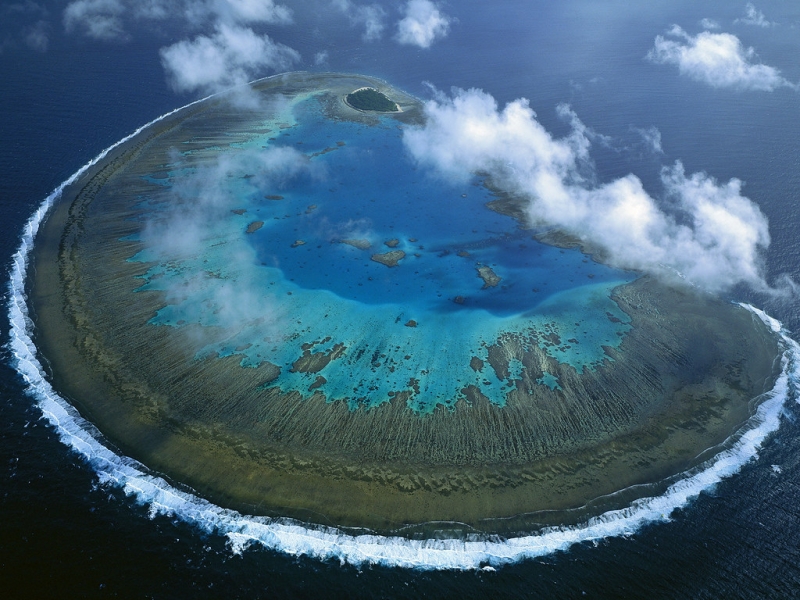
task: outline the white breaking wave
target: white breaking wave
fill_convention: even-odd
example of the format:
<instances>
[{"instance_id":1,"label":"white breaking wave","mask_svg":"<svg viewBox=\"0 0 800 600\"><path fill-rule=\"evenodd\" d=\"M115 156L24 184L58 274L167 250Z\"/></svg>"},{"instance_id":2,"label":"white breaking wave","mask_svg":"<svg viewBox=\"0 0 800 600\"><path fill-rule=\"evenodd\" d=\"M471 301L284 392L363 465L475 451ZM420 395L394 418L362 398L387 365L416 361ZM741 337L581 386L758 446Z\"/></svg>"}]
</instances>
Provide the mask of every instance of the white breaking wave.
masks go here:
<instances>
[{"instance_id":1,"label":"white breaking wave","mask_svg":"<svg viewBox=\"0 0 800 600\"><path fill-rule=\"evenodd\" d=\"M772 390L766 393L756 412L730 441L730 447L677 479L661 496L640 498L624 509L608 511L579 525L545 528L535 534L505 539L442 539L412 540L397 536L351 535L335 528L310 525L291 520L247 515L217 506L191 493L177 489L161 478L150 474L144 465L128 457L118 455L103 444L99 432L52 388L37 357L37 350L32 340L33 324L30 318L24 289L29 256L42 220L64 189L114 149L151 125L175 113L179 108L154 120L102 152L63 183L46 198L25 225L19 248L13 258L9 287L10 348L14 366L27 384L26 390L65 444L89 462L102 483L118 486L149 507L151 517L161 514L174 515L205 530L227 536L233 552L240 553L252 543L293 555L305 555L322 559L335 558L354 565L370 564L425 569L474 569L511 563L564 550L577 543L630 535L649 523L669 521L672 513L724 479L734 474L755 457L767 436L778 429L784 403L797 394L800 377L800 346L783 331L779 322L753 306L742 305L760 318L780 339L783 347L782 370Z\"/></svg>"}]
</instances>

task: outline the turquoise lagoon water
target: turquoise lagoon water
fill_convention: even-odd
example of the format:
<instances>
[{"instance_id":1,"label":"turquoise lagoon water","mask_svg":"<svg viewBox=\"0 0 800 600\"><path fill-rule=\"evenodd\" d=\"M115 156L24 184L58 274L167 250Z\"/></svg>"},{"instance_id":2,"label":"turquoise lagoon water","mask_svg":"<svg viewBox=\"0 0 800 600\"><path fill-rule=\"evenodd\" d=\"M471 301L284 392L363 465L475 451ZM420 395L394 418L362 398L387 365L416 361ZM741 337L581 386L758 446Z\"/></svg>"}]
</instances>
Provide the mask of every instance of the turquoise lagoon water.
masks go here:
<instances>
[{"instance_id":1,"label":"turquoise lagoon water","mask_svg":"<svg viewBox=\"0 0 800 600\"><path fill-rule=\"evenodd\" d=\"M409 407L422 414L441 404L452 408L465 386L476 385L489 400L501 406L522 371L521 353L509 355L508 375L502 379L488 364L478 372L469 365L474 356L487 364L488 348L505 334L526 333L550 356L581 371L607 358L602 346L617 346L630 326L628 317L610 298L611 289L635 276L591 261L582 252L540 244L513 219L490 210L485 205L495 197L477 179L460 185L437 178L414 164L404 151L401 126L388 116L375 125L326 119L315 97L304 95L264 125L270 131L205 151L217 154L213 167L197 167L188 151L162 174L151 174L149 181L171 190L182 211L178 220L170 203L142 201L145 218L180 223L180 235L186 235L186 211L196 205L194 241L201 251L182 254L151 243L131 260L153 263L140 290L164 290L168 304L151 320L152 324L180 327L195 323L219 332L197 357L240 355L242 367L256 367L267 361L281 368L279 378L264 385L299 391L308 398L318 388L329 400L346 399L351 408L376 406L402 391L410 392ZM316 373L292 369L303 353L329 353L331 361ZM394 267L379 263L372 256L400 250L405 254ZM557 376L547 372L535 384L561 390ZM477 269L488 266L499 279L495 286L486 285ZM209 169L214 172L214 190L209 190Z\"/></svg>"}]
</instances>

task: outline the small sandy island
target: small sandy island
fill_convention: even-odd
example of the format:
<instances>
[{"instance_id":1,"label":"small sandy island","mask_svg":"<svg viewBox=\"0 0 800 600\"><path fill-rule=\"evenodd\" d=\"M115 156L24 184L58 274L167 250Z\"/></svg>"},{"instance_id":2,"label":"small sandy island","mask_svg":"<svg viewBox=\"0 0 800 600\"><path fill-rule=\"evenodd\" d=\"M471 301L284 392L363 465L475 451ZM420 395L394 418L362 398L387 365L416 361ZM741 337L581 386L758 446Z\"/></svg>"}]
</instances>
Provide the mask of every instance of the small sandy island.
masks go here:
<instances>
[{"instance_id":1,"label":"small sandy island","mask_svg":"<svg viewBox=\"0 0 800 600\"><path fill-rule=\"evenodd\" d=\"M374 254L371 256L371 260L383 264L388 267L394 267L398 265L399 261L406 257L405 252L398 250L393 250L388 252L380 254Z\"/></svg>"}]
</instances>

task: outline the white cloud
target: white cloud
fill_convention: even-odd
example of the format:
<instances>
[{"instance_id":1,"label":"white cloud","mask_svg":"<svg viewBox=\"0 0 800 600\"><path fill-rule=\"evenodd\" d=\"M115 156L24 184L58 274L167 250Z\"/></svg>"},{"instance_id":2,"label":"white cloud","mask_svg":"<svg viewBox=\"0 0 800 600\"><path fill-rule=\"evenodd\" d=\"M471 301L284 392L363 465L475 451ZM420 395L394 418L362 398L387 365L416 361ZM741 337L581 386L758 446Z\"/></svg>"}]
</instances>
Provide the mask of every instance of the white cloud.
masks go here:
<instances>
[{"instance_id":1,"label":"white cloud","mask_svg":"<svg viewBox=\"0 0 800 600\"><path fill-rule=\"evenodd\" d=\"M536 119L526 100L516 100L500 110L492 97L480 90L458 91L450 99L440 97L425 104L426 126L407 129L403 139L408 150L421 164L433 166L441 175L465 181L475 171L488 172L494 184L528 201L528 214L532 222L559 228L604 251L609 262L617 267L638 269L668 277L678 276L709 291L720 291L742 282L760 289L767 289L762 277L761 254L770 243L767 220L756 205L741 194L741 182L735 179L723 184L700 172L687 177L680 162L662 171L663 200L670 208L664 211L645 189L637 176L631 174L608 183L596 184L584 174L590 164L589 155L590 143L583 125L571 110L563 106L560 112L572 121L572 134L555 140Z\"/></svg>"},{"instance_id":2,"label":"white cloud","mask_svg":"<svg viewBox=\"0 0 800 600\"><path fill-rule=\"evenodd\" d=\"M276 4L273 0L209 0L206 4L206 9L210 15L224 21L244 24L253 23L289 23L292 19L292 13L286 6Z\"/></svg>"},{"instance_id":3,"label":"white cloud","mask_svg":"<svg viewBox=\"0 0 800 600\"><path fill-rule=\"evenodd\" d=\"M293 13L285 6L276 4L274 0L205 0L199 1L183 0L74 0L65 7L63 19L67 33L77 32L92 38L105 41L124 41L130 38L125 25L132 20L155 20L178 19L183 20L197 27L209 22L232 24L272 23L283 24L291 22Z\"/></svg>"},{"instance_id":4,"label":"white cloud","mask_svg":"<svg viewBox=\"0 0 800 600\"><path fill-rule=\"evenodd\" d=\"M635 131L640 135L645 146L654 153L663 155L662 140L661 132L654 126L650 127L645 129L639 128L635 128Z\"/></svg>"},{"instance_id":5,"label":"white cloud","mask_svg":"<svg viewBox=\"0 0 800 600\"><path fill-rule=\"evenodd\" d=\"M171 17L171 11L176 6L180 6L165 0L139 0L131 5L131 11L134 17L138 19L163 20Z\"/></svg>"},{"instance_id":6,"label":"white cloud","mask_svg":"<svg viewBox=\"0 0 800 600\"><path fill-rule=\"evenodd\" d=\"M187 175L178 175L173 181L164 210L153 214L142 229L141 240L146 249L147 261L174 262L183 266L162 288L168 304L179 305L181 313L205 325L214 325L224 328L236 328L257 322L267 325L278 317L277 308L256 282L258 265L253 247L242 239L226 239L226 251L230 256L225 280L214 279L198 265L197 257L201 255L211 239L220 239L220 222L230 218L231 210L240 206L239 195L230 188L231 180L240 181L246 173L253 176L246 181L253 194L262 189L279 189L299 177L321 177L325 174L303 154L290 147L278 147L260 151L247 150L242 152L221 155L214 161L193 169ZM206 327L194 333L204 338L203 343L217 342L231 332ZM173 153L173 165L180 166L182 161L179 154Z\"/></svg>"},{"instance_id":7,"label":"white cloud","mask_svg":"<svg viewBox=\"0 0 800 600\"><path fill-rule=\"evenodd\" d=\"M148 19L153 20L163 20L182 13L181 2L170 3L166 0L74 0L67 5L64 11L63 20L65 28L68 33L80 33L88 37L103 41L124 41L130 38L125 26L128 20Z\"/></svg>"},{"instance_id":8,"label":"white cloud","mask_svg":"<svg viewBox=\"0 0 800 600\"><path fill-rule=\"evenodd\" d=\"M319 52L315 54L314 59L314 64L318 66L324 65L328 63L329 55L328 51L324 50Z\"/></svg>"},{"instance_id":9,"label":"white cloud","mask_svg":"<svg viewBox=\"0 0 800 600\"><path fill-rule=\"evenodd\" d=\"M451 20L448 16L439 11L436 5L429 0L409 0L404 9L405 17L397 23L397 32L395 39L402 44L416 45L422 48L428 48L435 41L444 37L448 34Z\"/></svg>"},{"instance_id":10,"label":"white cloud","mask_svg":"<svg viewBox=\"0 0 800 600\"><path fill-rule=\"evenodd\" d=\"M0 55L7 49L17 47L21 41L30 48L39 52L46 52L49 44L50 26L48 20L49 12L45 6L31 0L25 0L18 2L0 3L0 24L4 25L4 35L0 35Z\"/></svg>"},{"instance_id":11,"label":"white cloud","mask_svg":"<svg viewBox=\"0 0 800 600\"><path fill-rule=\"evenodd\" d=\"M201 35L191 40L184 40L160 50L162 64L173 88L179 92L194 92L211 93L247 82L269 70L285 70L301 58L295 50L273 41L269 36L256 34L249 28L220 24L212 36Z\"/></svg>"},{"instance_id":12,"label":"white cloud","mask_svg":"<svg viewBox=\"0 0 800 600\"><path fill-rule=\"evenodd\" d=\"M783 78L778 70L770 66L753 62L755 55L753 48L745 48L737 37L727 33L713 33L705 31L693 37L676 25L668 33L666 37L660 35L656 37L654 46L647 55L648 59L656 63L677 65L681 73L697 80L718 88L728 87L749 90L771 91L782 86L797 87Z\"/></svg>"},{"instance_id":13,"label":"white cloud","mask_svg":"<svg viewBox=\"0 0 800 600\"><path fill-rule=\"evenodd\" d=\"M757 26L767 28L775 24L767 20L763 12L759 11L752 3L748 3L745 7L745 17L736 19L734 22Z\"/></svg>"},{"instance_id":14,"label":"white cloud","mask_svg":"<svg viewBox=\"0 0 800 600\"><path fill-rule=\"evenodd\" d=\"M714 30L720 29L720 24L715 20L708 18L703 18L700 22L701 27L705 29Z\"/></svg>"},{"instance_id":15,"label":"white cloud","mask_svg":"<svg viewBox=\"0 0 800 600\"><path fill-rule=\"evenodd\" d=\"M214 237L219 221L229 216L231 209L239 207L239 196L229 187L232 180L241 181L247 173L246 185L248 193L256 193L261 189L276 188L280 189L300 177L324 177L324 172L320 166L310 161L306 155L291 147L271 147L262 151L250 150L221 154L212 161L191 169L185 174L175 176L169 189L169 202L164 203L164 211L155 213L152 219L147 222L142 234L142 242L162 260L179 260L198 256L209 238ZM176 151L172 151L171 165L180 174L184 158Z\"/></svg>"},{"instance_id":16,"label":"white cloud","mask_svg":"<svg viewBox=\"0 0 800 600\"><path fill-rule=\"evenodd\" d=\"M350 21L353 25L364 26L364 32L361 37L365 41L374 41L381 38L385 27L386 12L379 4L361 5L356 4L350 0L333 0L332 4L337 8L347 15Z\"/></svg>"},{"instance_id":17,"label":"white cloud","mask_svg":"<svg viewBox=\"0 0 800 600\"><path fill-rule=\"evenodd\" d=\"M128 38L123 25L123 18L128 9L122 0L75 0L68 5L64 11L63 20L65 28L68 33L79 32L89 37L103 41L118 40L124 40Z\"/></svg>"},{"instance_id":18,"label":"white cloud","mask_svg":"<svg viewBox=\"0 0 800 600\"><path fill-rule=\"evenodd\" d=\"M270 70L286 69L301 58L295 50L273 41L269 36L256 34L247 24L284 24L292 22L292 14L288 7L268 0L73 0L66 7L63 18L67 33L78 32L101 41L124 41L130 38L125 25L136 20L176 20L192 28L213 28L213 33L183 40L160 49L161 61L171 86L178 92L194 92L211 93L245 83ZM239 104L253 106L256 96L244 89L231 97ZM29 45L47 43L40 30L29 35Z\"/></svg>"}]
</instances>

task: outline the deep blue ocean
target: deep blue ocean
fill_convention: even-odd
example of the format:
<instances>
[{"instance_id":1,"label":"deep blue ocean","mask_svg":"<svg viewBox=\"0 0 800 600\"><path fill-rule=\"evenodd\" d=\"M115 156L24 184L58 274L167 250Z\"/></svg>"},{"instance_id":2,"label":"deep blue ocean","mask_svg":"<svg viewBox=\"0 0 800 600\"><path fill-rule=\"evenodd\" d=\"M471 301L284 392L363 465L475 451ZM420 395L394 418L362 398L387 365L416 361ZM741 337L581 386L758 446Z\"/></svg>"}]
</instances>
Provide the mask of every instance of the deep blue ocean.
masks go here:
<instances>
[{"instance_id":1,"label":"deep blue ocean","mask_svg":"<svg viewBox=\"0 0 800 600\"><path fill-rule=\"evenodd\" d=\"M149 517L148 510L117 489L100 486L92 469L60 442L28 395L5 346L10 330L5 317L0 320L0 591L8 598L319 598L574 598L784 598L800 596L800 414L795 404L786 405L781 427L743 470L672 514L672 522L650 525L627 536L576 545L566 551L490 571L444 572L345 565L254 548L233 555L224 539L167 516ZM652 1L641 7L620 1L469 1L441 3L439 8L453 18L448 35L426 49L398 45L389 29L381 40L366 42L343 14L325 0L291 6L295 23L260 28L301 54L297 69L354 72L377 76L423 99L450 86L483 88L502 104L520 97L528 98L541 123L557 137L570 130L555 108L565 101L597 135L592 150L598 180L607 181L634 172L655 197L660 191L659 170L681 159L688 173L703 171L723 182L735 176L745 182L743 193L758 204L769 219L772 242L764 260L768 282L786 274L800 282L800 93L787 86L769 92L713 87L679 74L677 67L645 60L655 38L677 23L692 36L702 31L700 20L707 17L754 49L753 61L776 67L789 82L800 82L800 4L762 0L755 5L771 25L747 24L745 2ZM24 223L53 189L103 149L154 118L198 97L174 92L167 84L157 50L201 32L178 19L158 21L129 17L125 41L101 41L65 31L61 18L67 2L1 3L0 8L0 246L3 291ZM800 331L799 300L773 300L736 289L732 297L756 303L792 331ZM24 31L41 20L49 41L46 51L35 50L24 42ZM654 127L661 133L662 155L648 150L638 130ZM385 6L389 24L401 17L395 4ZM314 55L327 51L327 62L316 66Z\"/></svg>"}]
</instances>

